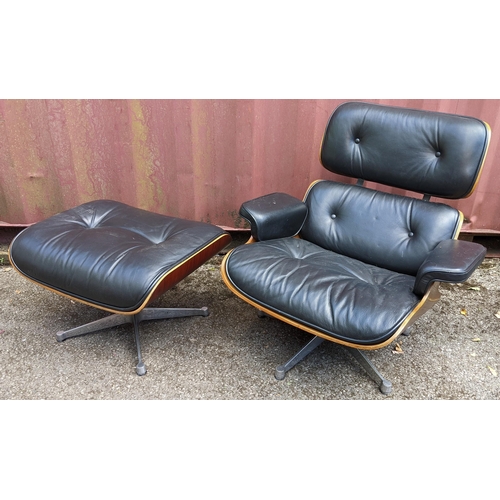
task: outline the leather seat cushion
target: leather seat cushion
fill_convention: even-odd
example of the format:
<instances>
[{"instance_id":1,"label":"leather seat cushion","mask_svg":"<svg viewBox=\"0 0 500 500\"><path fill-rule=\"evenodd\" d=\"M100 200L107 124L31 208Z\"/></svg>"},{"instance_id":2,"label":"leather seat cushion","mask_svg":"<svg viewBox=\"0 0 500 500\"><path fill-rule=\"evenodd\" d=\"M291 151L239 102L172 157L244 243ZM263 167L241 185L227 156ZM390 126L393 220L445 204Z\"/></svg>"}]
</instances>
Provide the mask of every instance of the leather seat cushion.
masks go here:
<instances>
[{"instance_id":1,"label":"leather seat cushion","mask_svg":"<svg viewBox=\"0 0 500 500\"><path fill-rule=\"evenodd\" d=\"M225 234L223 230L213 225L161 215L109 200L99 200L84 204L56 215L27 228L16 237L9 248L12 264L25 276L52 289L97 305L119 311L133 311L141 305L164 275L193 257L198 251Z\"/></svg>"},{"instance_id":2,"label":"leather seat cushion","mask_svg":"<svg viewBox=\"0 0 500 500\"><path fill-rule=\"evenodd\" d=\"M232 251L226 262L226 273L233 285L253 302L264 306L283 316L327 334L335 338L360 345L373 345L383 342L391 336L421 300L412 292L415 277L376 267L325 249L308 241L297 238L288 238L255 243L241 246Z\"/></svg>"}]
</instances>

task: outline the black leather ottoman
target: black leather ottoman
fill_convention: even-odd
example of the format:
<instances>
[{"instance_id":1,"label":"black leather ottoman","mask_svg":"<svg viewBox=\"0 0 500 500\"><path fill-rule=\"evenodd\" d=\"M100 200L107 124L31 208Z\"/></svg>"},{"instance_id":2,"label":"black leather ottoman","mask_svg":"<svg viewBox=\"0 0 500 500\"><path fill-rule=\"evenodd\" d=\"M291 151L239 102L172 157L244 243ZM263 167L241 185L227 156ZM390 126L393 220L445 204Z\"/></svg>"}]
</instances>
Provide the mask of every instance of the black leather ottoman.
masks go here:
<instances>
[{"instance_id":1,"label":"black leather ottoman","mask_svg":"<svg viewBox=\"0 0 500 500\"><path fill-rule=\"evenodd\" d=\"M58 341L130 322L134 324L135 335L138 355L137 374L142 375L147 372L141 356L138 323L145 320L199 315L208 316L208 308L146 308L147 304L157 298L203 264L231 242L230 235L214 225L157 214L111 200L99 200L87 203L58 214L27 228L16 237L10 246L9 255L13 267L28 279L56 293L112 313L112 315L89 324L56 334Z\"/></svg>"}]
</instances>

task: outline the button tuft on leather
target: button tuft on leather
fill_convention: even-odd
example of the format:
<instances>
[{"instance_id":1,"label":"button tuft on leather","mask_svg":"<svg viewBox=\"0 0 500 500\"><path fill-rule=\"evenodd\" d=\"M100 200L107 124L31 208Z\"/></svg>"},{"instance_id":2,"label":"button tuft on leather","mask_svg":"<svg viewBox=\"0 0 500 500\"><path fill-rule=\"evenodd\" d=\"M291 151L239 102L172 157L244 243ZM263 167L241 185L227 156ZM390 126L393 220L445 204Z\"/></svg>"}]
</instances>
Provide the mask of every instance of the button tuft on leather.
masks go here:
<instances>
[{"instance_id":1,"label":"button tuft on leather","mask_svg":"<svg viewBox=\"0 0 500 500\"><path fill-rule=\"evenodd\" d=\"M331 219L335 219L337 216L334 214L332 214L331 217Z\"/></svg>"},{"instance_id":2,"label":"button tuft on leather","mask_svg":"<svg viewBox=\"0 0 500 500\"><path fill-rule=\"evenodd\" d=\"M355 143L359 144L360 142L360 138L356 138L355 141Z\"/></svg>"},{"instance_id":3,"label":"button tuft on leather","mask_svg":"<svg viewBox=\"0 0 500 500\"><path fill-rule=\"evenodd\" d=\"M414 233L413 232L409 232L408 235L409 237L413 237L414 235Z\"/></svg>"},{"instance_id":4,"label":"button tuft on leather","mask_svg":"<svg viewBox=\"0 0 500 500\"><path fill-rule=\"evenodd\" d=\"M435 154L436 157L440 157L441 156L441 152L437 151Z\"/></svg>"}]
</instances>

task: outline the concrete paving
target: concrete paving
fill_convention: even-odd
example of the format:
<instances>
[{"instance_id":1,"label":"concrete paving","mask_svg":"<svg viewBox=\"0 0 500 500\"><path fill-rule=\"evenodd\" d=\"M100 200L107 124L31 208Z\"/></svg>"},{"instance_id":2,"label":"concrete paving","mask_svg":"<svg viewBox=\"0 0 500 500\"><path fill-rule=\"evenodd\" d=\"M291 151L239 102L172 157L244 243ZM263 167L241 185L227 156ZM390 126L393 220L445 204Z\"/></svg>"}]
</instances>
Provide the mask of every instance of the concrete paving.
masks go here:
<instances>
[{"instance_id":1,"label":"concrete paving","mask_svg":"<svg viewBox=\"0 0 500 500\"><path fill-rule=\"evenodd\" d=\"M286 361L311 339L310 335L272 318L258 318L255 309L232 294L223 284L219 268L223 255L217 255L153 304L160 307L209 307L210 316L173 319L141 323L142 354L147 367L147 375L139 376L135 373L136 351L132 324L125 325L60 342L56 341L55 333L104 317L106 313L59 296L26 280L7 264L0 267L0 399L7 400L386 400L500 400L500 259L488 258L466 284L441 286L442 300L418 321L409 336L401 337L391 345L367 354L393 386L392 394L385 397L344 348L326 341L278 382L274 376L275 367ZM242 237L236 237L233 245L242 243Z\"/></svg>"}]
</instances>

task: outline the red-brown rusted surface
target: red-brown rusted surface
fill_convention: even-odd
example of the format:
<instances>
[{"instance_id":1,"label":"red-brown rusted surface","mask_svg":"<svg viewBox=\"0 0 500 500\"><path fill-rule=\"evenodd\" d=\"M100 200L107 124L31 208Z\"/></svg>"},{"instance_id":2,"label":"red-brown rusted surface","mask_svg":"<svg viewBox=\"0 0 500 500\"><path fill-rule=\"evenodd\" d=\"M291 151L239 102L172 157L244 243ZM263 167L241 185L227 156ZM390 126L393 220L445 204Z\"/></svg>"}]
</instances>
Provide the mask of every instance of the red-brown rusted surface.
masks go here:
<instances>
[{"instance_id":1,"label":"red-brown rusted surface","mask_svg":"<svg viewBox=\"0 0 500 500\"><path fill-rule=\"evenodd\" d=\"M2 100L0 104L0 226L29 224L92 199L109 198L161 213L214 223L229 228L241 228L244 224L238 214L241 202L274 191L283 191L301 198L310 183L317 178L342 179L323 169L319 161L319 148L326 123L333 110L345 100L311 100ZM465 213L465 232L494 234L500 231L500 177L495 169L499 159L500 100L371 100L365 101L474 116L488 122L492 129L492 140L482 176L475 192L470 198L450 203Z\"/></svg>"}]
</instances>

